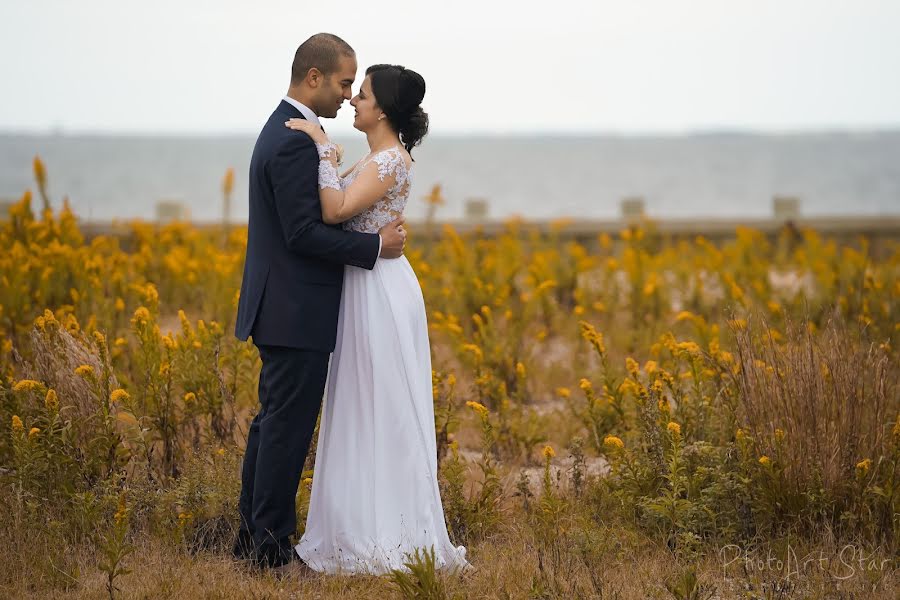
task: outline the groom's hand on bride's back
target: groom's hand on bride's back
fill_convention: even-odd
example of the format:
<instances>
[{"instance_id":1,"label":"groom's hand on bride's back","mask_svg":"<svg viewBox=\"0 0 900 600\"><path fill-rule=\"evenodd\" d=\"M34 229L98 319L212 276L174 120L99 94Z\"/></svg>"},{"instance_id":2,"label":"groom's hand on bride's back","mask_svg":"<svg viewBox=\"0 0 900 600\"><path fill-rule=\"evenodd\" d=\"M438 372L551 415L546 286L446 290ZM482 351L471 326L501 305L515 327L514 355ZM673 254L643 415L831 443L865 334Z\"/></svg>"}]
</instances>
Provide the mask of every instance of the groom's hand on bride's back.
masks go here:
<instances>
[{"instance_id":1,"label":"groom's hand on bride's back","mask_svg":"<svg viewBox=\"0 0 900 600\"><path fill-rule=\"evenodd\" d=\"M385 258L399 258L403 254L406 238L406 232L402 225L405 221L405 217L401 216L396 219L379 230L382 242L380 257Z\"/></svg>"}]
</instances>

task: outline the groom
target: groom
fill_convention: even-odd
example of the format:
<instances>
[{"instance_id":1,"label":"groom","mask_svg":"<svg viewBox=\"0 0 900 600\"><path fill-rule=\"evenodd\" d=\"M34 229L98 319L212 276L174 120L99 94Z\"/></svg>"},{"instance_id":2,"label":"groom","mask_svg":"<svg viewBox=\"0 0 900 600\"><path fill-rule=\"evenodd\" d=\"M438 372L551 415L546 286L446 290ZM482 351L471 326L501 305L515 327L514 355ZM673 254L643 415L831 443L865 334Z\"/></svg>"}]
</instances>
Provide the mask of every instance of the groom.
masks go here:
<instances>
[{"instance_id":1,"label":"groom","mask_svg":"<svg viewBox=\"0 0 900 600\"><path fill-rule=\"evenodd\" d=\"M378 234L350 232L322 223L318 183L318 154L310 137L283 125L290 118L303 118L319 124L318 117L334 118L345 99L349 100L357 66L354 50L338 36L322 33L311 37L296 50L288 92L260 132L250 161L248 242L235 333L243 342L251 335L262 360L258 391L260 409L250 425L243 465L239 509L241 523L232 554L239 558L251 558L263 567L281 567L298 558L289 537L296 531L295 497L324 393L329 356L335 346L344 264L373 270L377 258L398 258L402 253L406 238L402 217L382 228Z\"/></svg>"}]
</instances>

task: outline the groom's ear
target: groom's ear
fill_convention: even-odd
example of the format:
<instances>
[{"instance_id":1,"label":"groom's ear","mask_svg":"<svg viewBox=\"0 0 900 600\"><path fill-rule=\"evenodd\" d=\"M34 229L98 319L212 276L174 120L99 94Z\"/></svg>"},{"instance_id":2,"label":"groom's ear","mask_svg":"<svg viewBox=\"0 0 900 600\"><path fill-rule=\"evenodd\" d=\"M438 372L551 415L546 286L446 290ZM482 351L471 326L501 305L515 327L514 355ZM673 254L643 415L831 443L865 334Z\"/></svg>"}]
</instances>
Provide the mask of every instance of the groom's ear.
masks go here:
<instances>
[{"instance_id":1,"label":"groom's ear","mask_svg":"<svg viewBox=\"0 0 900 600\"><path fill-rule=\"evenodd\" d=\"M324 80L324 75L317 67L311 67L307 72L305 80L308 85L313 88L317 88Z\"/></svg>"}]
</instances>

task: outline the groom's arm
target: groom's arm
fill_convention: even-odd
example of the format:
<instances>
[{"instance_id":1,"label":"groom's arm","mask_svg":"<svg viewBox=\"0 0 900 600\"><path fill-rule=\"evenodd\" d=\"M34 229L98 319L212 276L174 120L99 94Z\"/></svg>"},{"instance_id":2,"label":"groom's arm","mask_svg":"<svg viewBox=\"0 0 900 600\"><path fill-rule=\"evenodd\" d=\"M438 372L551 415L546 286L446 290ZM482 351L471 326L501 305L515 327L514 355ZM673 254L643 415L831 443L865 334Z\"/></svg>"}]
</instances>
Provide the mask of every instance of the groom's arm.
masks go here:
<instances>
[{"instance_id":1,"label":"groom's arm","mask_svg":"<svg viewBox=\"0 0 900 600\"><path fill-rule=\"evenodd\" d=\"M314 143L307 135L298 133L287 137L270 163L269 172L273 186L276 209L287 246L293 252L306 256L311 256L343 264L372 269L380 252L381 240L379 235L338 230L323 224L322 219L318 182L318 155Z\"/></svg>"}]
</instances>

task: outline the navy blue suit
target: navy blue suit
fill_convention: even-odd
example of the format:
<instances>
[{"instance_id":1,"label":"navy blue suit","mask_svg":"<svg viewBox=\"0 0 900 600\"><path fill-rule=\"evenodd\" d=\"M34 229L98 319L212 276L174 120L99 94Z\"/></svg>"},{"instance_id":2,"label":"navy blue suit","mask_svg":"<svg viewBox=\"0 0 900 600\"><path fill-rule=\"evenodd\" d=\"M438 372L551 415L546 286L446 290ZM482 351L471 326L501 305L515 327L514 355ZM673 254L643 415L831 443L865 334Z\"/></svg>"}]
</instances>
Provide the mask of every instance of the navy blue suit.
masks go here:
<instances>
[{"instance_id":1,"label":"navy blue suit","mask_svg":"<svg viewBox=\"0 0 900 600\"><path fill-rule=\"evenodd\" d=\"M322 221L318 182L318 154L309 135L285 127L286 119L304 117L290 102L282 101L264 126L256 142L250 164L248 241L235 332L242 342L252 336L262 359L259 387L260 410L251 423L242 470L242 488L239 503L241 527L233 552L240 557L252 557L262 564L276 567L296 557L289 537L296 532L295 497L323 397L329 354L334 350L344 265L373 269L379 250L379 235L344 231Z\"/></svg>"}]
</instances>

